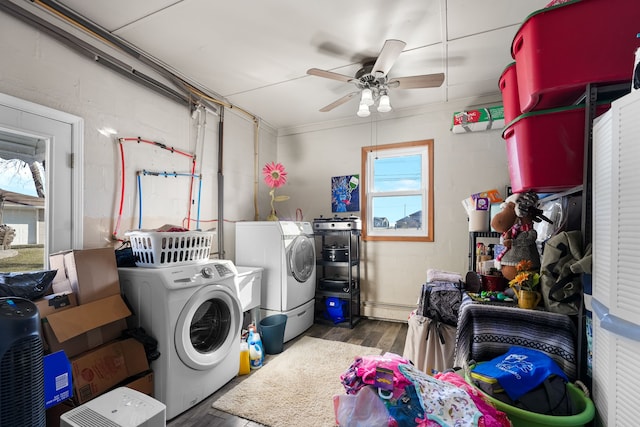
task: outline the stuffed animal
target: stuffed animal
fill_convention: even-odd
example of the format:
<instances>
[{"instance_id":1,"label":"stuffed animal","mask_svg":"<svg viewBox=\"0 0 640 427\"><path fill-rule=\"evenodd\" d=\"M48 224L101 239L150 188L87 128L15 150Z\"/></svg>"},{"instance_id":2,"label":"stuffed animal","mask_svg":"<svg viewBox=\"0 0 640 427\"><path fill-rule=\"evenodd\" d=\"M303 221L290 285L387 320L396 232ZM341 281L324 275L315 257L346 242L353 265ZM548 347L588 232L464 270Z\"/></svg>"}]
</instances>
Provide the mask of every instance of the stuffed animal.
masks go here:
<instances>
[{"instance_id":1,"label":"stuffed animal","mask_svg":"<svg viewBox=\"0 0 640 427\"><path fill-rule=\"evenodd\" d=\"M535 192L518 193L509 196L501 206L501 211L492 218L491 225L495 230L502 233L503 245L507 248L495 259L499 262L502 274L508 281L516 277L516 265L523 260L527 260L531 262L533 270L540 270L540 257L536 242L537 238L537 233L533 226L534 222L546 221L552 222L542 214L542 211L538 207L538 196Z\"/></svg>"}]
</instances>

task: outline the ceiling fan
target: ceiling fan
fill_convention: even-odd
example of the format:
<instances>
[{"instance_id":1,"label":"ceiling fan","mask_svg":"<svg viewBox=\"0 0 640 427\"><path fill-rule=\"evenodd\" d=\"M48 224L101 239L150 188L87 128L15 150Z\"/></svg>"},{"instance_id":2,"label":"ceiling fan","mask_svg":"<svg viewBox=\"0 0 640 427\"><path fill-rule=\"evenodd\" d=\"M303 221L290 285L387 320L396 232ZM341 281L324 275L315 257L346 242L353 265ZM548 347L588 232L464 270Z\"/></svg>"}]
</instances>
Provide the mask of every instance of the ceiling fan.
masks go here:
<instances>
[{"instance_id":1,"label":"ceiling fan","mask_svg":"<svg viewBox=\"0 0 640 427\"><path fill-rule=\"evenodd\" d=\"M389 89L396 88L402 89L423 88L431 88L441 86L444 80L444 73L391 78L387 75L407 43L400 40L390 39L385 41L382 49L376 59L363 63L362 68L352 77L342 74L315 68L307 69L307 74L354 84L359 89L342 97L318 111L327 112L345 103L357 95L361 96L360 106L357 114L362 118L370 115L369 107L378 102L378 112L387 112L391 110L389 95Z\"/></svg>"}]
</instances>

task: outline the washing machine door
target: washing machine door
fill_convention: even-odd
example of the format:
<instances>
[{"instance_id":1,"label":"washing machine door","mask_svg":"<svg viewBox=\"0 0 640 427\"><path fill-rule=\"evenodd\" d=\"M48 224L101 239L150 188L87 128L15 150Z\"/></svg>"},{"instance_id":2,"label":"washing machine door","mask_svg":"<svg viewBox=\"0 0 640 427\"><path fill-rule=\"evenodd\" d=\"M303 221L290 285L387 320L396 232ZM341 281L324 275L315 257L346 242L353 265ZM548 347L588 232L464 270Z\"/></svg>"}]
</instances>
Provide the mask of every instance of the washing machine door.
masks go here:
<instances>
[{"instance_id":1,"label":"washing machine door","mask_svg":"<svg viewBox=\"0 0 640 427\"><path fill-rule=\"evenodd\" d=\"M188 301L181 312L175 330L175 346L179 357L184 364L196 370L209 370L224 360L231 350L232 346L239 346L242 314L239 300L226 285L212 284L201 287Z\"/></svg>"},{"instance_id":2,"label":"washing machine door","mask_svg":"<svg viewBox=\"0 0 640 427\"><path fill-rule=\"evenodd\" d=\"M307 282L313 273L315 266L315 248L314 241L309 237L305 235L300 235L295 237L289 248L288 256L289 272L298 282L303 283Z\"/></svg>"}]
</instances>

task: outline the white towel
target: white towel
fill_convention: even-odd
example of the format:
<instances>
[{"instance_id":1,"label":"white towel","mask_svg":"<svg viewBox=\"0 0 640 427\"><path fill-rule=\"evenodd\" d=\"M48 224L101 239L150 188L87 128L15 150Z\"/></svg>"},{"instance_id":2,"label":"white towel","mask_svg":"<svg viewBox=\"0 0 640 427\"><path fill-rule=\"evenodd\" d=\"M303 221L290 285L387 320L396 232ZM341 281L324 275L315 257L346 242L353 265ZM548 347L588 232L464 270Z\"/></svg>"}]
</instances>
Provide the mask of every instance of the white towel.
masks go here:
<instances>
[{"instance_id":1,"label":"white towel","mask_svg":"<svg viewBox=\"0 0 640 427\"><path fill-rule=\"evenodd\" d=\"M457 283L462 280L462 276L459 274L454 272L450 272L434 269L427 269L427 282L439 281Z\"/></svg>"}]
</instances>

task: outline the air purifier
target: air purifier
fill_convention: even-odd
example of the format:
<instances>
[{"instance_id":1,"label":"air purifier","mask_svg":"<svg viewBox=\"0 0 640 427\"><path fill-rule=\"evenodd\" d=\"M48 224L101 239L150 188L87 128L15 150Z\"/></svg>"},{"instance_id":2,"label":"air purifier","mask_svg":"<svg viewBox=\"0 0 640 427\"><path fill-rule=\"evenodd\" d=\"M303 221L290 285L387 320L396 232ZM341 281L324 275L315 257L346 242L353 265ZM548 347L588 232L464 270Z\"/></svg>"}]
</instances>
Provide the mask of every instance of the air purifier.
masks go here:
<instances>
[{"instance_id":1,"label":"air purifier","mask_svg":"<svg viewBox=\"0 0 640 427\"><path fill-rule=\"evenodd\" d=\"M166 427L166 406L159 401L145 394L127 387L120 387L93 399L61 415L60 422L60 427Z\"/></svg>"},{"instance_id":2,"label":"air purifier","mask_svg":"<svg viewBox=\"0 0 640 427\"><path fill-rule=\"evenodd\" d=\"M0 301L0 329L3 337L0 341L0 427L21 427L25 426L44 427L46 423L44 393L43 345L40 335L40 318L36 305L30 301L22 298L2 297Z\"/></svg>"}]
</instances>

